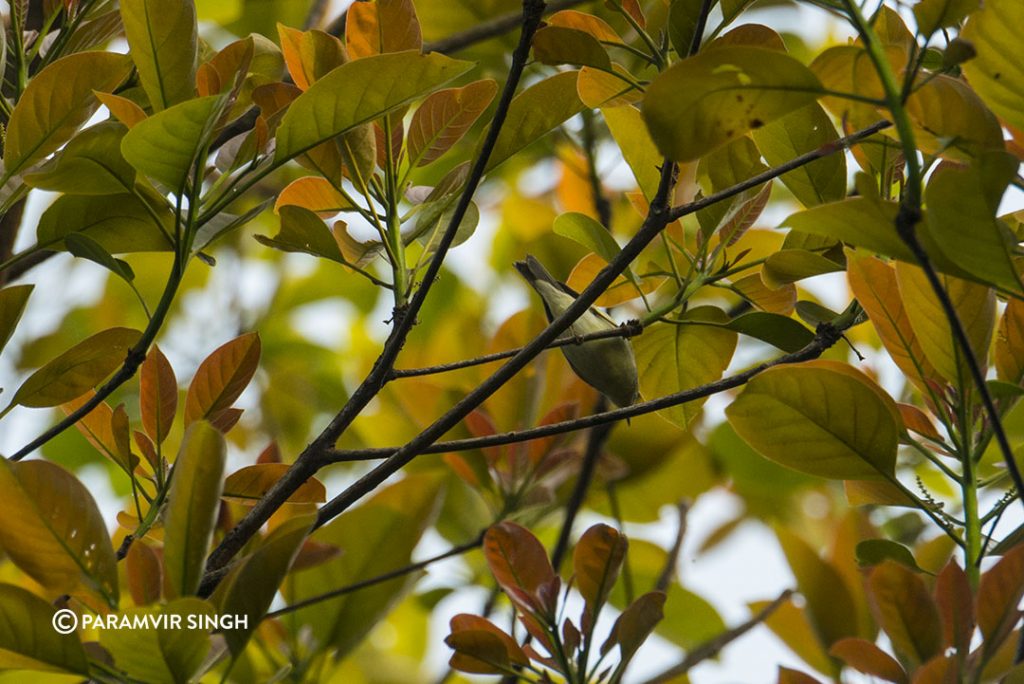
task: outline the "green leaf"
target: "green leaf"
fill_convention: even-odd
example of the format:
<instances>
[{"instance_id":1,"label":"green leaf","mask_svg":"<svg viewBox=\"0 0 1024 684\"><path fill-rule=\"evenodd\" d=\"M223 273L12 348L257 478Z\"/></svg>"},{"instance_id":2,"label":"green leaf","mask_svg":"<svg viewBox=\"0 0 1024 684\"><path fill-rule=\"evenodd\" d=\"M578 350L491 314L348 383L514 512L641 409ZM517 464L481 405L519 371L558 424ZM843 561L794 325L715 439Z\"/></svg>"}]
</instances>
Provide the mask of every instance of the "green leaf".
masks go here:
<instances>
[{"instance_id":1,"label":"green leaf","mask_svg":"<svg viewBox=\"0 0 1024 684\"><path fill-rule=\"evenodd\" d=\"M780 165L798 156L837 141L838 135L829 117L819 103L812 103L752 132L754 141L768 163L773 166ZM845 156L841 154L832 154L782 175L781 180L799 201L808 207L840 200L846 197L846 167Z\"/></svg>"},{"instance_id":2,"label":"green leaf","mask_svg":"<svg viewBox=\"0 0 1024 684\"><path fill-rule=\"evenodd\" d=\"M796 365L772 368L753 378L726 411L729 420L741 437L765 457L801 472L836 479L876 479L894 472L900 422L895 402L867 377L844 364L824 361L815 361Z\"/></svg>"},{"instance_id":3,"label":"green leaf","mask_svg":"<svg viewBox=\"0 0 1024 684\"><path fill-rule=\"evenodd\" d=\"M133 252L168 251L173 248L168 236L172 219L166 204L162 203L151 213L141 199L131 194L111 195L62 195L41 216L37 230L37 246L41 248L57 249L63 247L63 241L68 234L77 233L86 235L112 255ZM157 224L154 215L161 223Z\"/></svg>"},{"instance_id":4,"label":"green leaf","mask_svg":"<svg viewBox=\"0 0 1024 684\"><path fill-rule=\"evenodd\" d=\"M1015 128L1024 129L1024 107L1020 106L1024 98L1024 44L1016 38L1017 27L1024 25L1024 5L1016 0L986 0L983 7L971 14L959 37L971 43L977 56L963 64L964 74L975 91L985 102L992 111Z\"/></svg>"},{"instance_id":5,"label":"green leaf","mask_svg":"<svg viewBox=\"0 0 1024 684\"><path fill-rule=\"evenodd\" d=\"M142 173L177 193L181 192L193 166L213 129L220 107L224 100L223 96L215 95L186 101L153 115L135 125L122 139L121 150L126 160Z\"/></svg>"},{"instance_id":6,"label":"green leaf","mask_svg":"<svg viewBox=\"0 0 1024 684\"><path fill-rule=\"evenodd\" d=\"M960 160L967 160L986 152L1000 151L1004 149L1002 129L997 119L985 105L972 88L962 80L949 76L932 74L925 83L915 89L906 101L906 110L915 128L915 141L923 153L939 154ZM890 136L895 137L894 133L887 131Z\"/></svg>"},{"instance_id":7,"label":"green leaf","mask_svg":"<svg viewBox=\"0 0 1024 684\"><path fill-rule=\"evenodd\" d=\"M620 661L616 671L622 671L664 616L663 608L667 597L663 592L655 591L640 596L622 612L612 627L611 634L601 647L602 654L607 652L616 643L620 650Z\"/></svg>"},{"instance_id":8,"label":"green leaf","mask_svg":"<svg viewBox=\"0 0 1024 684\"><path fill-rule=\"evenodd\" d=\"M876 620L890 639L896 651L915 665L926 662L941 651L942 632L938 609L921 576L899 563L888 560L874 568L868 577L869 600Z\"/></svg>"},{"instance_id":9,"label":"green leaf","mask_svg":"<svg viewBox=\"0 0 1024 684\"><path fill-rule=\"evenodd\" d=\"M32 460L14 463L0 458L0 499L4 502L5 520L0 529L0 545L16 566L54 595L63 593L78 594L83 590L96 593L112 606L116 606L118 593L117 566L113 549L101 512L86 487L68 471L48 461Z\"/></svg>"},{"instance_id":10,"label":"green leaf","mask_svg":"<svg viewBox=\"0 0 1024 684\"><path fill-rule=\"evenodd\" d=\"M127 78L131 70L131 61L124 55L108 52L84 52L67 56L52 63L33 77L14 109L7 127L4 152L4 176L9 179L57 149L71 138L74 132L89 119L100 105L92 91L112 91Z\"/></svg>"},{"instance_id":11,"label":"green leaf","mask_svg":"<svg viewBox=\"0 0 1024 684\"><path fill-rule=\"evenodd\" d=\"M121 141L128 129L124 125L114 122L104 122L84 130L76 136L49 162L37 172L25 175L25 183L31 187L61 193L89 195L106 195L129 192L133 189L136 171L122 156L120 148Z\"/></svg>"},{"instance_id":12,"label":"green leaf","mask_svg":"<svg viewBox=\"0 0 1024 684\"><path fill-rule=\"evenodd\" d=\"M345 222L335 221L333 230L329 230L322 219L315 213L303 207L289 205L280 207L281 225L280 232L273 238L261 235L255 235L257 241L270 247L288 252L298 252L326 258L341 264L360 266L367 262L382 249L382 243L378 241L359 242L347 234Z\"/></svg>"},{"instance_id":13,"label":"green leaf","mask_svg":"<svg viewBox=\"0 0 1024 684\"><path fill-rule=\"evenodd\" d=\"M358 125L369 122L431 91L468 71L473 66L469 62L454 60L436 53L422 55L415 51L375 55L349 62L329 72L293 101L282 119L276 135L275 163L280 164Z\"/></svg>"},{"instance_id":14,"label":"green leaf","mask_svg":"<svg viewBox=\"0 0 1024 684\"><path fill-rule=\"evenodd\" d=\"M630 167L640 189L650 202L656 193L660 180L659 168L663 159L651 138L644 123L640 111L631 105L604 107L601 111L607 125L626 162Z\"/></svg>"},{"instance_id":15,"label":"green leaf","mask_svg":"<svg viewBox=\"0 0 1024 684\"><path fill-rule=\"evenodd\" d=\"M82 233L71 233L64 237L65 246L72 255L89 260L105 268L129 283L134 280L135 275L129 264L122 260L115 258L98 243L87 235Z\"/></svg>"},{"instance_id":16,"label":"green leaf","mask_svg":"<svg viewBox=\"0 0 1024 684\"><path fill-rule=\"evenodd\" d=\"M286 583L283 590L288 601L294 603L406 565L424 530L430 525L440 501L442 478L438 473L417 473L379 491L365 503L349 510L317 531L311 538L315 541L343 547L345 552L325 563L293 573L294 581ZM314 638L321 646L333 645L341 658L364 639L372 627L386 615L416 578L410 575L385 582L303 608L295 614L299 624L311 624ZM360 539L358 546L351 543L352 539Z\"/></svg>"},{"instance_id":17,"label":"green leaf","mask_svg":"<svg viewBox=\"0 0 1024 684\"><path fill-rule=\"evenodd\" d=\"M608 230L594 219L584 214L577 212L570 212L559 215L555 220L553 226L554 233L574 241L585 247L588 251L596 253L607 262L611 262L617 256L621 249Z\"/></svg>"},{"instance_id":18,"label":"green leaf","mask_svg":"<svg viewBox=\"0 0 1024 684\"><path fill-rule=\"evenodd\" d=\"M925 36L929 36L940 28L950 28L955 27L969 14L979 8L980 0L921 0L912 8L920 33Z\"/></svg>"},{"instance_id":19,"label":"green leaf","mask_svg":"<svg viewBox=\"0 0 1024 684\"><path fill-rule=\"evenodd\" d=\"M776 288L814 276L844 270L842 265L816 252L800 249L784 249L770 255L764 265L761 274L765 284L771 288Z\"/></svg>"},{"instance_id":20,"label":"green leaf","mask_svg":"<svg viewBox=\"0 0 1024 684\"><path fill-rule=\"evenodd\" d=\"M34 285L19 285L0 289L0 353L6 345L20 320Z\"/></svg>"},{"instance_id":21,"label":"green leaf","mask_svg":"<svg viewBox=\"0 0 1024 684\"><path fill-rule=\"evenodd\" d=\"M165 517L164 540L164 559L169 588L172 596L186 596L196 593L204 570L206 556L219 509L226 454L226 445L220 432L206 421L199 421L188 427L176 461Z\"/></svg>"},{"instance_id":22,"label":"green leaf","mask_svg":"<svg viewBox=\"0 0 1024 684\"><path fill-rule=\"evenodd\" d=\"M612 71L612 66L608 53L598 40L586 32L566 27L549 25L541 28L534 36L532 45L535 59L543 64L560 65L590 66L605 71Z\"/></svg>"},{"instance_id":23,"label":"green leaf","mask_svg":"<svg viewBox=\"0 0 1024 684\"><path fill-rule=\"evenodd\" d=\"M720 379L731 361L737 340L736 332L720 327L728 322L724 313L715 307L702 306L690 310L684 318L686 324L657 326L647 331L633 342L639 371L641 391L644 397L655 398L692 388ZM698 415L705 400L701 399L659 411L659 415L684 428Z\"/></svg>"},{"instance_id":24,"label":"green leaf","mask_svg":"<svg viewBox=\"0 0 1024 684\"><path fill-rule=\"evenodd\" d=\"M917 563L910 549L903 545L887 539L868 539L857 544L855 553L858 563L863 566L871 566L880 564L887 560L899 563L916 572L924 572Z\"/></svg>"},{"instance_id":25,"label":"green leaf","mask_svg":"<svg viewBox=\"0 0 1024 684\"><path fill-rule=\"evenodd\" d=\"M491 171L521 150L581 111L585 107L578 97L576 85L578 71L568 71L556 74L527 88L513 99L505 121L486 166L486 171Z\"/></svg>"},{"instance_id":26,"label":"green leaf","mask_svg":"<svg viewBox=\"0 0 1024 684\"><path fill-rule=\"evenodd\" d=\"M783 221L782 226L817 235L828 237L887 256L909 262L915 262L912 254L896 233L894 223L899 207L898 202L862 197L858 197L822 205L795 213Z\"/></svg>"},{"instance_id":27,"label":"green leaf","mask_svg":"<svg viewBox=\"0 0 1024 684\"><path fill-rule=\"evenodd\" d=\"M669 6L668 25L668 33L673 49L680 58L685 58L689 55L697 25L697 21L704 4L703 0L673 0Z\"/></svg>"},{"instance_id":28,"label":"green leaf","mask_svg":"<svg viewBox=\"0 0 1024 684\"><path fill-rule=\"evenodd\" d=\"M643 114L653 139L663 154L676 161L692 161L723 144L769 123L814 101L822 87L811 71L797 60L783 53L768 49L740 46L720 48L682 60L655 78L648 88L644 99Z\"/></svg>"},{"instance_id":29,"label":"green leaf","mask_svg":"<svg viewBox=\"0 0 1024 684\"><path fill-rule=\"evenodd\" d=\"M126 358L128 350L137 343L141 336L139 331L126 328L112 328L91 336L47 363L26 379L14 396L11 403L34 408L44 408L58 405L74 399L93 388L122 365Z\"/></svg>"},{"instance_id":30,"label":"green leaf","mask_svg":"<svg viewBox=\"0 0 1024 684\"><path fill-rule=\"evenodd\" d=\"M99 630L100 645L113 656L117 669L126 673L132 680L158 684L178 684L195 681L210 651L211 640L207 630L188 627L190 616L194 619L213 618L216 614L210 603L196 598L185 598L171 601L166 604L142 608L131 608L111 617L130 619L162 619L167 621L168 626L160 628L106 629ZM175 617L179 621L180 629L169 626Z\"/></svg>"},{"instance_id":31,"label":"green leaf","mask_svg":"<svg viewBox=\"0 0 1024 684\"><path fill-rule=\"evenodd\" d=\"M194 94L197 53L197 30L194 0L133 0L121 4L121 14L125 35L143 87L156 113L192 98Z\"/></svg>"},{"instance_id":32,"label":"green leaf","mask_svg":"<svg viewBox=\"0 0 1024 684\"><path fill-rule=\"evenodd\" d=\"M258 333L246 333L220 346L201 363L190 384L186 398L184 414L185 426L204 419L214 420L219 412L230 407L250 382L258 367L261 350L260 339Z\"/></svg>"},{"instance_id":33,"label":"green leaf","mask_svg":"<svg viewBox=\"0 0 1024 684\"><path fill-rule=\"evenodd\" d=\"M6 584L0 584L0 670L27 670L88 675L89 669L87 657L77 633L61 634L52 628L55 610L49 603L22 588Z\"/></svg>"},{"instance_id":34,"label":"green leaf","mask_svg":"<svg viewBox=\"0 0 1024 684\"><path fill-rule=\"evenodd\" d=\"M1019 292L1024 292L1013 256L1018 240L1004 223L995 217L1005 189L1017 173L1018 161L1008 153L998 152L979 157L970 167L941 164L930 177L925 193L928 231L949 260L980 280Z\"/></svg>"},{"instance_id":35,"label":"green leaf","mask_svg":"<svg viewBox=\"0 0 1024 684\"><path fill-rule=\"evenodd\" d=\"M752 312L740 316L730 321L724 326L731 330L760 340L772 345L785 352L795 352L807 345L814 337L814 333L794 319L783 315L765 312Z\"/></svg>"},{"instance_id":36,"label":"green leaf","mask_svg":"<svg viewBox=\"0 0 1024 684\"><path fill-rule=\"evenodd\" d=\"M228 647L235 658L239 657L249 639L268 610L315 520L315 516L303 516L288 520L273 530L253 552L241 559L231 572L221 583L212 597L221 615L243 615L247 617L246 626L224 632ZM267 465L285 465L281 464L262 464Z\"/></svg>"}]
</instances>

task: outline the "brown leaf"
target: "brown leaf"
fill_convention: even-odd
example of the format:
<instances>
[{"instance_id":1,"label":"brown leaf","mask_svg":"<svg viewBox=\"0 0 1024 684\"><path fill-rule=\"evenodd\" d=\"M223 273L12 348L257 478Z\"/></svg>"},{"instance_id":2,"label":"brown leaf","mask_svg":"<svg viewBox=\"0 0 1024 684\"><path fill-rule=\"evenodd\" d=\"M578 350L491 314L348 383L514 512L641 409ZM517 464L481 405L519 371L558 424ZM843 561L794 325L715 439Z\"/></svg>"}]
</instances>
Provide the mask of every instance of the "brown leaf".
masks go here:
<instances>
[{"instance_id":1,"label":"brown leaf","mask_svg":"<svg viewBox=\"0 0 1024 684\"><path fill-rule=\"evenodd\" d=\"M897 562L888 560L873 569L868 578L869 600L876 619L889 637L895 649L913 663L924 663L941 651L941 626L937 607L920 576Z\"/></svg>"},{"instance_id":2,"label":"brown leaf","mask_svg":"<svg viewBox=\"0 0 1024 684\"><path fill-rule=\"evenodd\" d=\"M484 538L484 551L487 562L495 579L513 602L529 613L535 612L549 618L554 618L558 581L544 548L534 535L527 529L513 522L504 521L488 528Z\"/></svg>"},{"instance_id":3,"label":"brown leaf","mask_svg":"<svg viewBox=\"0 0 1024 684\"><path fill-rule=\"evenodd\" d=\"M974 631L975 623L973 600L970 584L966 574L954 559L950 559L936 579L934 592L943 627L943 647L956 649L958 657L965 658L969 652L971 638Z\"/></svg>"},{"instance_id":4,"label":"brown leaf","mask_svg":"<svg viewBox=\"0 0 1024 684\"><path fill-rule=\"evenodd\" d=\"M509 669L512 665L523 666L528 664L529 660L523 650L512 637L485 618L468 614L458 614L450 620L450 636L444 641L457 652L450 661L452 667L464 672L485 673L502 672L492 666L499 663L502 668Z\"/></svg>"},{"instance_id":5,"label":"brown leaf","mask_svg":"<svg viewBox=\"0 0 1024 684\"><path fill-rule=\"evenodd\" d=\"M581 536L575 548L573 562L576 585L586 604L582 625L584 630L589 632L618 577L628 546L627 538L608 525L599 524L591 527Z\"/></svg>"},{"instance_id":6,"label":"brown leaf","mask_svg":"<svg viewBox=\"0 0 1024 684\"><path fill-rule=\"evenodd\" d=\"M264 463L244 467L228 476L225 481L222 496L240 499L248 503L254 503L263 497L270 489L290 468L289 464L279 463ZM315 478L310 478L297 488L287 499L285 503L321 503L326 501L326 490L323 484Z\"/></svg>"},{"instance_id":7,"label":"brown leaf","mask_svg":"<svg viewBox=\"0 0 1024 684\"><path fill-rule=\"evenodd\" d=\"M229 407L239 396L251 380L257 368L260 354L260 341L257 333L247 333L219 347L202 362L196 372L188 391L185 409L185 425L189 426L195 421L211 417Z\"/></svg>"},{"instance_id":8,"label":"brown leaf","mask_svg":"<svg viewBox=\"0 0 1024 684\"><path fill-rule=\"evenodd\" d=\"M178 389L176 377L170 363L155 344L149 352L140 369L140 410L143 427L155 444L162 444L171 429L177 408L178 396Z\"/></svg>"},{"instance_id":9,"label":"brown leaf","mask_svg":"<svg viewBox=\"0 0 1024 684\"><path fill-rule=\"evenodd\" d=\"M437 159L461 139L492 101L497 91L497 84L492 78L471 83L463 87L440 90L427 97L413 115L409 128L408 141L409 159L416 166L423 166Z\"/></svg>"},{"instance_id":10,"label":"brown leaf","mask_svg":"<svg viewBox=\"0 0 1024 684\"><path fill-rule=\"evenodd\" d=\"M132 599L137 606L149 605L160 600L163 577L162 565L159 556L143 539L136 539L129 548L125 561L125 569L128 586Z\"/></svg>"},{"instance_id":11,"label":"brown leaf","mask_svg":"<svg viewBox=\"0 0 1024 684\"><path fill-rule=\"evenodd\" d=\"M978 624L984 638L984 653L990 657L1011 632L1020 618L1020 611L1018 607L1024 594L1024 584L1021 580L1024 575L1024 545L1018 545L1006 553L1000 561L983 575L979 584L975 606Z\"/></svg>"},{"instance_id":12,"label":"brown leaf","mask_svg":"<svg viewBox=\"0 0 1024 684\"><path fill-rule=\"evenodd\" d=\"M829 654L842 660L851 667L862 673L874 676L886 681L904 684L908 681L907 675L898 661L883 651L872 642L858 638L847 638L836 642L829 650Z\"/></svg>"},{"instance_id":13,"label":"brown leaf","mask_svg":"<svg viewBox=\"0 0 1024 684\"><path fill-rule=\"evenodd\" d=\"M351 59L357 59L382 53L410 50L419 50L422 46L422 39L420 27L412 0L376 0L376 2L362 2L354 3L348 8L345 30L346 45Z\"/></svg>"}]
</instances>

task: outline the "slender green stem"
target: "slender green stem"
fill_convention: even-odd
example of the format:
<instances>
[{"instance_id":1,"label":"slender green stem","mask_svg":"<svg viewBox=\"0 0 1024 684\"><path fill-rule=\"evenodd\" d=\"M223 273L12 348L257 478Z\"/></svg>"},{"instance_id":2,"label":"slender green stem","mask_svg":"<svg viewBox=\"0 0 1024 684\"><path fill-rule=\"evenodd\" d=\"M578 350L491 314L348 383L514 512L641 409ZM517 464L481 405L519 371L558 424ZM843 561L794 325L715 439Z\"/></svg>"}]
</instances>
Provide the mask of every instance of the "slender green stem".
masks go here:
<instances>
[{"instance_id":1,"label":"slender green stem","mask_svg":"<svg viewBox=\"0 0 1024 684\"><path fill-rule=\"evenodd\" d=\"M385 189L387 228L386 233L387 243L391 246L389 251L392 261L394 302L396 308L405 306L409 292L409 271L405 262L405 247L401 233L400 211L397 181L397 174L392 145L392 119L388 115L383 118L384 140L386 164L385 173L386 189Z\"/></svg>"}]
</instances>

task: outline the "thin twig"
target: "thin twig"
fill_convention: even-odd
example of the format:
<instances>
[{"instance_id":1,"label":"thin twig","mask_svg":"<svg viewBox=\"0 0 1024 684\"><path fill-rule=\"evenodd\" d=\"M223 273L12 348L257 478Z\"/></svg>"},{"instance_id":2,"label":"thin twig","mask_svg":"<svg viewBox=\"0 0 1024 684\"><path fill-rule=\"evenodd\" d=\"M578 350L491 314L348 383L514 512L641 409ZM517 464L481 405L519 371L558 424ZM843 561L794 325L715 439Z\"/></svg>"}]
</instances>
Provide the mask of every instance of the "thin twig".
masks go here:
<instances>
[{"instance_id":1,"label":"thin twig","mask_svg":"<svg viewBox=\"0 0 1024 684\"><path fill-rule=\"evenodd\" d=\"M434 42L424 43L423 48L424 53L434 51L449 54L453 53L489 39L500 36L513 30L522 22L522 15L518 13L511 13L483 22L467 30ZM552 0L544 11L544 15L583 4L589 0Z\"/></svg>"},{"instance_id":2,"label":"thin twig","mask_svg":"<svg viewBox=\"0 0 1024 684\"><path fill-rule=\"evenodd\" d=\"M708 659L716 656L729 644L769 618L780 607L789 600L793 593L792 589L786 589L777 598L748 620L700 645L689 651L684 659L678 664L647 680L644 684L660 684L671 681L685 674L695 666Z\"/></svg>"},{"instance_id":3,"label":"thin twig","mask_svg":"<svg viewBox=\"0 0 1024 684\"><path fill-rule=\"evenodd\" d=\"M683 500L677 503L677 512L679 519L675 539L670 550L664 567L654 587L655 591L667 592L676 574L678 566L678 561L686 534L689 508L689 501Z\"/></svg>"}]
</instances>

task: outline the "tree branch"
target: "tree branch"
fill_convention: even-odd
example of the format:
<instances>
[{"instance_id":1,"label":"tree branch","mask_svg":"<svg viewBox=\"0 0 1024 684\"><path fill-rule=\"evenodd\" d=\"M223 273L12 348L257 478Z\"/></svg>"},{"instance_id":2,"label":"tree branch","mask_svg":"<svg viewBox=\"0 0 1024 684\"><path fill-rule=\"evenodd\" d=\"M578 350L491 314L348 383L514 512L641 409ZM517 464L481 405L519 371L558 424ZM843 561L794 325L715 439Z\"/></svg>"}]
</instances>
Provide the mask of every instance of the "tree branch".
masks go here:
<instances>
[{"instance_id":1,"label":"tree branch","mask_svg":"<svg viewBox=\"0 0 1024 684\"><path fill-rule=\"evenodd\" d=\"M436 41L423 44L424 52L434 51L449 54L453 53L489 39L502 35L516 28L522 20L522 15L518 13L510 13L479 24L470 29ZM583 4L589 0L554 0L547 5L543 13L545 15Z\"/></svg>"},{"instance_id":2,"label":"tree branch","mask_svg":"<svg viewBox=\"0 0 1024 684\"><path fill-rule=\"evenodd\" d=\"M513 53L510 71L492 121L448 225L426 270L422 282L407 307L394 311L395 325L371 371L341 410L315 440L304 449L293 465L225 537L208 558L207 574L223 569L248 540L299 486L315 473L322 464L322 457L386 383L389 375L433 283L465 213L481 180L514 96L528 59L533 35L539 26L545 6L543 0L523 0L522 27L519 43ZM205 579L199 593L207 596L216 584Z\"/></svg>"}]
</instances>

